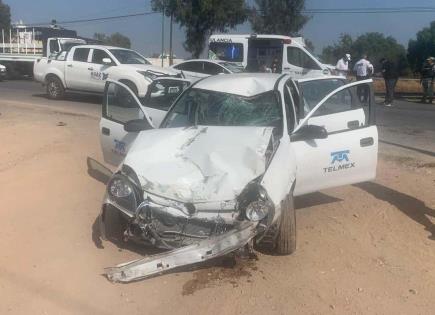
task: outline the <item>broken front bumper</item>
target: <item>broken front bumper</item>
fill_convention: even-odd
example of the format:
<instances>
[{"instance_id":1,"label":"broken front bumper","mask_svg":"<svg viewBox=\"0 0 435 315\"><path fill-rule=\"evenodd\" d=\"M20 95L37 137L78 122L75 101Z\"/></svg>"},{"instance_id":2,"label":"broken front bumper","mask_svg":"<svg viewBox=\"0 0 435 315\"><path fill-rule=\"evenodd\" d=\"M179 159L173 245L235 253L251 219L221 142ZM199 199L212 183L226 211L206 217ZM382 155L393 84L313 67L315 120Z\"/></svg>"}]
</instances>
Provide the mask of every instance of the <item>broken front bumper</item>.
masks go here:
<instances>
[{"instance_id":1,"label":"broken front bumper","mask_svg":"<svg viewBox=\"0 0 435 315\"><path fill-rule=\"evenodd\" d=\"M160 254L154 255L119 265L115 267L105 269L105 274L110 281L117 282L128 282L143 279L179 267L198 263L230 253L246 245L256 234L256 224L251 222L242 222L239 226L227 233L204 240L198 241L198 243L177 249Z\"/></svg>"},{"instance_id":2,"label":"broken front bumper","mask_svg":"<svg viewBox=\"0 0 435 315\"><path fill-rule=\"evenodd\" d=\"M232 220L228 216L226 221L219 216L212 219L203 219L199 213L194 219L187 213L169 206L164 206L148 201L142 202L134 213L113 202L110 198L106 196L100 221L100 227L103 238L106 238L104 216L108 205L113 207L129 220L129 226L124 233L124 238L140 239L145 240L149 236L148 243L161 248L172 249L161 254L154 255L119 265L115 267L105 269L105 274L110 281L117 282L128 282L143 279L179 267L198 263L230 253L246 245L258 232L258 223L245 220ZM158 216L162 214L166 214L165 220L171 222L164 228L175 228L179 222L184 222L182 236L177 230L165 231L165 235L173 233L174 241L160 240L162 226L157 226L155 222L149 220L149 213L146 208L152 208L152 216ZM204 221L206 225L199 225L201 230L194 229L199 221ZM197 233L196 237L186 237L186 234L191 235L193 230ZM164 244L179 244L179 246L160 246Z\"/></svg>"}]
</instances>

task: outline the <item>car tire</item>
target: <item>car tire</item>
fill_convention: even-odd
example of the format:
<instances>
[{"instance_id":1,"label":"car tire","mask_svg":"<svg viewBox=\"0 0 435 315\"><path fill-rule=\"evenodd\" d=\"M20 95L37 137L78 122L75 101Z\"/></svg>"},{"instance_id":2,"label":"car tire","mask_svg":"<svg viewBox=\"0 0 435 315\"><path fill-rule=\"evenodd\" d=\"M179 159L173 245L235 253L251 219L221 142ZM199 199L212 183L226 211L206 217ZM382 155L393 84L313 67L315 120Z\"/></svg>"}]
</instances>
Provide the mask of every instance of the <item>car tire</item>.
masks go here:
<instances>
[{"instance_id":1,"label":"car tire","mask_svg":"<svg viewBox=\"0 0 435 315\"><path fill-rule=\"evenodd\" d=\"M127 225L126 221L119 212L118 210L111 206L106 206L104 213L104 224L103 222L103 218L99 217L101 221L104 225L103 239L114 241L117 242L121 242L123 238L123 234Z\"/></svg>"},{"instance_id":2,"label":"car tire","mask_svg":"<svg viewBox=\"0 0 435 315\"><path fill-rule=\"evenodd\" d=\"M46 90L48 98L56 100L63 99L65 94L65 89L60 79L54 76L51 76L47 78L46 83Z\"/></svg>"},{"instance_id":3,"label":"car tire","mask_svg":"<svg viewBox=\"0 0 435 315\"><path fill-rule=\"evenodd\" d=\"M278 233L275 243L275 253L279 255L289 255L293 253L296 249L296 214L294 206L293 196L290 194L282 201L281 216L279 224Z\"/></svg>"}]
</instances>

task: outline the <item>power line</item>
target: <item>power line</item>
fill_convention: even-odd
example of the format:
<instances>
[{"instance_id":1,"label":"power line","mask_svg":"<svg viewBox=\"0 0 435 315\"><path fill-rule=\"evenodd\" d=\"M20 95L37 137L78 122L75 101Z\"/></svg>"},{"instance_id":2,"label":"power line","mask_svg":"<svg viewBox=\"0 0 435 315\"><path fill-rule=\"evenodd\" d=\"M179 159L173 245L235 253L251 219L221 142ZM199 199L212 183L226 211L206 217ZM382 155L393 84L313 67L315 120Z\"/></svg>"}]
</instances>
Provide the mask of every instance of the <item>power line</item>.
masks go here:
<instances>
[{"instance_id":1,"label":"power line","mask_svg":"<svg viewBox=\"0 0 435 315\"><path fill-rule=\"evenodd\" d=\"M435 12L435 7L391 7L383 8L369 7L367 8L339 8L305 9L301 11L301 13L310 14L375 14L400 13L430 13ZM160 14L160 12L148 11L146 12L141 12L123 15L104 17L86 19L82 19L62 21L56 21L56 23L61 25L70 24L75 24L91 22L96 22L100 21L104 22L114 20L143 16L155 14ZM50 25L52 22L42 22L40 23L36 23L28 24L29 27L35 26ZM259 12L264 12L261 10L257 9L255 10Z\"/></svg>"},{"instance_id":2,"label":"power line","mask_svg":"<svg viewBox=\"0 0 435 315\"><path fill-rule=\"evenodd\" d=\"M119 19L129 18L133 17L150 15L154 14L158 14L160 12L156 12L150 11L152 12L142 12L131 14L121 15L115 16L103 17L87 19L69 20L67 21L56 21L56 24L64 25L65 24L75 24L88 22L103 21L107 21ZM53 22L43 22L39 23L34 23L27 25L30 26L35 26L48 25L52 23Z\"/></svg>"}]
</instances>

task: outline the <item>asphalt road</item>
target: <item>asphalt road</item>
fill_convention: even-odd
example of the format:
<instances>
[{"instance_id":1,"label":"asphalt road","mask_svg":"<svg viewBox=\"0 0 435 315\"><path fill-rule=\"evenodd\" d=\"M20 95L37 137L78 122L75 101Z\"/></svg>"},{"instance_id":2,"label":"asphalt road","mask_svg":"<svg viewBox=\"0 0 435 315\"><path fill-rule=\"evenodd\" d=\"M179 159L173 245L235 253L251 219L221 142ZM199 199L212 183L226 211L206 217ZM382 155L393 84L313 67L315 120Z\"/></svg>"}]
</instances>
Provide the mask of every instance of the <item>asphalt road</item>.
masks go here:
<instances>
[{"instance_id":1,"label":"asphalt road","mask_svg":"<svg viewBox=\"0 0 435 315\"><path fill-rule=\"evenodd\" d=\"M381 105L377 106L377 124L379 128L380 138L381 143L411 150L425 155L429 157L435 157L435 105L421 104L397 99L393 107L385 107ZM72 94L67 95L66 99L61 101L53 101L46 98L44 87L38 83L30 81L21 80L0 82L0 101L2 101L14 104L34 105L53 108L66 111L72 111L88 115L99 116L101 112L101 104L102 100L101 96ZM377 102L381 103L382 99L377 97Z\"/></svg>"}]
</instances>

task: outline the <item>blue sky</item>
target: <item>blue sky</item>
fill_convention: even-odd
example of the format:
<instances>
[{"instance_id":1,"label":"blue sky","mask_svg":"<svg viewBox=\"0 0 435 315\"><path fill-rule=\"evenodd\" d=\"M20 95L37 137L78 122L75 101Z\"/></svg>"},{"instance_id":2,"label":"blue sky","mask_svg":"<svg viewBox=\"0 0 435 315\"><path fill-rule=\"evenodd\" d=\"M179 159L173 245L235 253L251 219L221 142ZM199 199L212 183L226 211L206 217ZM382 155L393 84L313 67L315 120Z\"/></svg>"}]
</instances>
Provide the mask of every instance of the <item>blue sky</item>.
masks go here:
<instances>
[{"instance_id":1,"label":"blue sky","mask_svg":"<svg viewBox=\"0 0 435 315\"><path fill-rule=\"evenodd\" d=\"M425 13L364 14L315 14L300 33L314 43L317 53L320 53L323 47L336 41L341 33L349 33L355 36L368 32L374 31L393 36L401 43L407 47L408 40L415 37L416 32L425 27L435 18L435 13ZM52 19L62 20L83 19L105 16L120 15L150 10L150 0L6 0L2 0L11 7L13 21L22 20L26 23L36 23L48 21ZM109 34L119 32L128 36L132 40L133 48L147 55L161 51L161 15L150 15L106 22L91 22L79 24L71 24L64 27L77 30L80 35L91 37L96 31ZM340 0L306 0L306 9L331 8L356 8L377 7L434 6L434 0ZM179 26L174 25L174 53L181 57L188 57L182 46L184 35ZM250 33L249 23L245 24L230 32ZM166 47L168 50L168 34L169 24L166 20Z\"/></svg>"}]
</instances>

